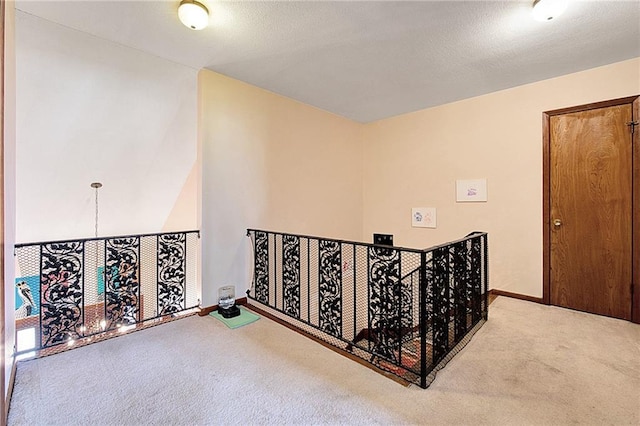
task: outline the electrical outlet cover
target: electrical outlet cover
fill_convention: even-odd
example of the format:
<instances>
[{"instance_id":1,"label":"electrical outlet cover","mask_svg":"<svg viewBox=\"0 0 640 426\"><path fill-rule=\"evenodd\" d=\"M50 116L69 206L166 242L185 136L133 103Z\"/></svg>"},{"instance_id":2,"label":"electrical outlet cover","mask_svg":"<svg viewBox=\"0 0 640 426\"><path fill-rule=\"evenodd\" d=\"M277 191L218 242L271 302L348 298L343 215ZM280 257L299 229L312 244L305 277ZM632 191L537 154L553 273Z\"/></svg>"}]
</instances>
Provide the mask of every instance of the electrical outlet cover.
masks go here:
<instances>
[{"instance_id":1,"label":"electrical outlet cover","mask_svg":"<svg viewBox=\"0 0 640 426\"><path fill-rule=\"evenodd\" d=\"M417 207L412 209L412 226L415 227L436 228L436 208L430 207Z\"/></svg>"}]
</instances>

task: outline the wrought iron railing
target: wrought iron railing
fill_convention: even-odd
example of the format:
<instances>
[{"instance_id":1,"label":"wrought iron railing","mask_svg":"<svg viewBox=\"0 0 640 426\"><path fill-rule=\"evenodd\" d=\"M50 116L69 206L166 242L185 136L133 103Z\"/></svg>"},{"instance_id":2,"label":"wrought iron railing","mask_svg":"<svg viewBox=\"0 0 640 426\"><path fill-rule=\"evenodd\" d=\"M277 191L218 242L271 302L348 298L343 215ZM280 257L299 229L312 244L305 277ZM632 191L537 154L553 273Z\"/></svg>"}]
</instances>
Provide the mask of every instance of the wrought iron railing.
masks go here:
<instances>
[{"instance_id":1,"label":"wrought iron railing","mask_svg":"<svg viewBox=\"0 0 640 426\"><path fill-rule=\"evenodd\" d=\"M124 331L151 320L181 313L200 305L199 266L199 230L173 233L150 234L17 244L15 248L16 266L16 308L17 353L45 350L65 343L69 345L116 331Z\"/></svg>"},{"instance_id":2,"label":"wrought iron railing","mask_svg":"<svg viewBox=\"0 0 640 426\"><path fill-rule=\"evenodd\" d=\"M253 287L247 292L250 302L267 313L338 349L344 350L382 370L425 388L434 380L435 374L464 345L488 317L488 242L486 233L477 232L457 241L424 250L379 245L250 229L248 233L252 240L254 255Z\"/></svg>"}]
</instances>

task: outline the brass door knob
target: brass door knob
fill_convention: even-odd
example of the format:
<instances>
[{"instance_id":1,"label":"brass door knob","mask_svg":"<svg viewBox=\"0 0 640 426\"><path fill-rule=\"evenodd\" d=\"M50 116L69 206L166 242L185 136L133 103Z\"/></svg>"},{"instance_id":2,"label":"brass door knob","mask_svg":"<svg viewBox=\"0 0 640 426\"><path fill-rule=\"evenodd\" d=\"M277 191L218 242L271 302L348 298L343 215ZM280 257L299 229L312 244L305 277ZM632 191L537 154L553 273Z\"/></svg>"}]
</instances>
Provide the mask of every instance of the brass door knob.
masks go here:
<instances>
[{"instance_id":1,"label":"brass door knob","mask_svg":"<svg viewBox=\"0 0 640 426\"><path fill-rule=\"evenodd\" d=\"M561 220L557 219L556 219L553 221L553 225L556 227L558 227L562 225L562 224Z\"/></svg>"}]
</instances>

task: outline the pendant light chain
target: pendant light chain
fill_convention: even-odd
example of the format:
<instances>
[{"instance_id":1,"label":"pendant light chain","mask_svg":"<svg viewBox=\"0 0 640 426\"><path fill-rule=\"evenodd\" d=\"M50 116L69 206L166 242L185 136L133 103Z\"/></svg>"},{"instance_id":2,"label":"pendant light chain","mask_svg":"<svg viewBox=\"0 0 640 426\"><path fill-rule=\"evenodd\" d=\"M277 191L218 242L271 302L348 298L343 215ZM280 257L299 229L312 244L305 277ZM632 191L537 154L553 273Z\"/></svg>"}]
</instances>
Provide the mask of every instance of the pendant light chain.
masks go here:
<instances>
[{"instance_id":1,"label":"pendant light chain","mask_svg":"<svg viewBox=\"0 0 640 426\"><path fill-rule=\"evenodd\" d=\"M95 236L97 239L98 235L98 226L99 212L98 193L98 188L96 188L95 191Z\"/></svg>"},{"instance_id":2,"label":"pendant light chain","mask_svg":"<svg viewBox=\"0 0 640 426\"><path fill-rule=\"evenodd\" d=\"M103 185L99 182L95 182L91 184L91 187L95 189L95 237L98 238L98 233L99 211L99 200L98 191L102 186Z\"/></svg>"}]
</instances>

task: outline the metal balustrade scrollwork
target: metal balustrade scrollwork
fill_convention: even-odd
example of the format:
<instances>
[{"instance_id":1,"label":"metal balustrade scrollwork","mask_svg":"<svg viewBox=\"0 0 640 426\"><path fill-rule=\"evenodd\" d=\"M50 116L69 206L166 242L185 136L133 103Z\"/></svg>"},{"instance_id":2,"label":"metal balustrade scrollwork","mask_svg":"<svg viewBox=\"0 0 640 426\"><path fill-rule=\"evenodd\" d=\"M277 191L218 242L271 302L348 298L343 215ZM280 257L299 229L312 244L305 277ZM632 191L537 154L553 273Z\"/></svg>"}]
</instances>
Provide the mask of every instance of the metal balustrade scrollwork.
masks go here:
<instances>
[{"instance_id":1,"label":"metal balustrade scrollwork","mask_svg":"<svg viewBox=\"0 0 640 426\"><path fill-rule=\"evenodd\" d=\"M199 231L81 239L77 240L16 244L15 249L16 271L16 310L17 354L48 349L64 343L71 344L80 340L107 333L195 308L200 304L199 263Z\"/></svg>"},{"instance_id":2,"label":"metal balustrade scrollwork","mask_svg":"<svg viewBox=\"0 0 640 426\"><path fill-rule=\"evenodd\" d=\"M388 373L425 388L432 382L437 371L461 349L488 317L488 242L486 233L477 232L459 240L424 250L371 244L250 229L246 232L253 242L253 283L247 294L251 304L266 314L294 326L308 335L349 353Z\"/></svg>"},{"instance_id":3,"label":"metal balustrade scrollwork","mask_svg":"<svg viewBox=\"0 0 640 426\"><path fill-rule=\"evenodd\" d=\"M319 273L320 277L319 290L319 326L321 330L331 335L338 337L342 334L342 308L341 310L342 294L341 288L342 280L342 267L340 246L339 242L327 240L319 240Z\"/></svg>"}]
</instances>

